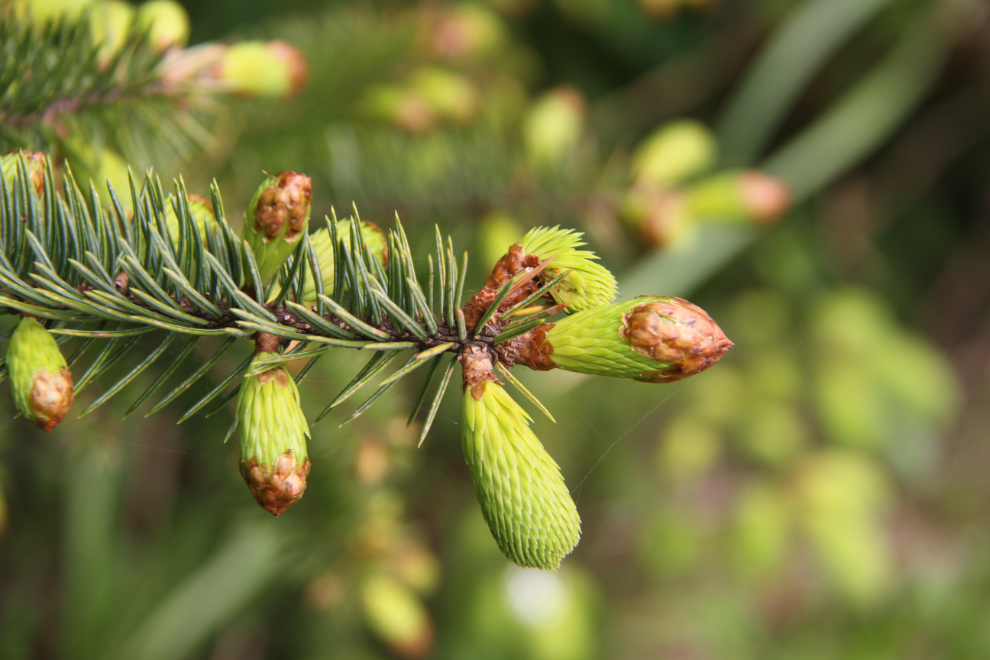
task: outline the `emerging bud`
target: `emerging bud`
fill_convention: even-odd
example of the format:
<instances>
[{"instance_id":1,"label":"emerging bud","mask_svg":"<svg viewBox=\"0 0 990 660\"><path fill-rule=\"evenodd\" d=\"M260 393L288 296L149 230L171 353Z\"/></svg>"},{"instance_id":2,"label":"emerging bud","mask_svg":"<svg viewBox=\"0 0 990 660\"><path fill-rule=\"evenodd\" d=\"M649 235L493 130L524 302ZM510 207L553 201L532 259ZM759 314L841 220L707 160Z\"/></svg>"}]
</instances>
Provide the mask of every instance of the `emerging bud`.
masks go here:
<instances>
[{"instance_id":1,"label":"emerging bud","mask_svg":"<svg viewBox=\"0 0 990 660\"><path fill-rule=\"evenodd\" d=\"M228 47L219 66L219 80L231 91L246 96L289 98L296 96L306 84L308 77L308 69L305 58L298 49L283 41L262 42L258 41L249 41L235 44Z\"/></svg>"},{"instance_id":2,"label":"emerging bud","mask_svg":"<svg viewBox=\"0 0 990 660\"><path fill-rule=\"evenodd\" d=\"M21 319L12 337L7 355L7 364L10 376L12 398L18 410L29 420L41 429L50 432L64 417L71 407L74 399L72 375L52 335L34 318L26 317Z\"/></svg>"},{"instance_id":3,"label":"emerging bud","mask_svg":"<svg viewBox=\"0 0 990 660\"><path fill-rule=\"evenodd\" d=\"M790 208L790 193L786 184L779 179L755 170L744 170L721 173L698 183L684 191L686 212L695 218L725 222L736 222L741 221L762 225L772 223Z\"/></svg>"},{"instance_id":4,"label":"emerging bud","mask_svg":"<svg viewBox=\"0 0 990 660\"><path fill-rule=\"evenodd\" d=\"M529 231L521 242L525 252L544 260L556 255L544 272L544 279L550 280L567 271L572 272L550 290L551 295L557 303L568 304L566 312L571 313L609 303L614 299L617 292L617 284L613 275L596 261L599 257L590 251L576 249L586 244L581 239L583 233L557 228L538 227Z\"/></svg>"},{"instance_id":5,"label":"emerging bud","mask_svg":"<svg viewBox=\"0 0 990 660\"><path fill-rule=\"evenodd\" d=\"M557 569L561 560L574 549L580 538L581 520L558 467L529 427L531 419L497 382L481 380L463 396L462 429L462 446L475 486L484 517L499 547L508 558L520 566L547 569Z\"/></svg>"},{"instance_id":6,"label":"emerging bud","mask_svg":"<svg viewBox=\"0 0 990 660\"><path fill-rule=\"evenodd\" d=\"M193 217L202 241L206 246L206 235L207 227L217 221L213 210L211 202L204 197L196 194L187 194L187 207ZM179 223L173 204L173 196L169 195L165 202L165 220L174 246L178 244L180 232Z\"/></svg>"},{"instance_id":7,"label":"emerging bud","mask_svg":"<svg viewBox=\"0 0 990 660\"><path fill-rule=\"evenodd\" d=\"M292 378L284 368L280 366L245 378L239 395L237 413L240 426L240 471L254 497L262 507L277 517L303 496L310 467L306 439L309 435L308 425L300 407L298 390ZM276 353L261 352L256 358L272 357Z\"/></svg>"},{"instance_id":8,"label":"emerging bud","mask_svg":"<svg viewBox=\"0 0 990 660\"><path fill-rule=\"evenodd\" d=\"M321 277L326 295L331 295L333 290L335 266L333 242L328 229L324 228L313 233L309 237L310 242L316 252L317 259L319 264ZM387 266L388 260L387 247L383 230L373 223L361 221L361 235L368 250L381 262L383 266ZM311 274L307 269L303 287L302 301L316 301L316 287ZM351 222L339 222L338 227L338 240L349 240L351 229ZM273 297L277 295L277 291L272 292Z\"/></svg>"},{"instance_id":9,"label":"emerging bud","mask_svg":"<svg viewBox=\"0 0 990 660\"><path fill-rule=\"evenodd\" d=\"M43 195L44 189L44 182L45 156L42 152L17 151L4 154L0 157L0 168L8 189L12 191L18 169L18 158L23 156L31 184L39 197Z\"/></svg>"},{"instance_id":10,"label":"emerging bud","mask_svg":"<svg viewBox=\"0 0 990 660\"><path fill-rule=\"evenodd\" d=\"M622 201L621 212L623 219L635 229L649 247L664 247L675 242L695 227L694 217L689 214L682 190L667 188L659 188L651 184L634 184L625 194Z\"/></svg>"},{"instance_id":11,"label":"emerging bud","mask_svg":"<svg viewBox=\"0 0 990 660\"><path fill-rule=\"evenodd\" d=\"M637 150L633 160L632 171L634 178L637 182L665 187L675 184L709 169L717 157L717 145L714 137L708 128L694 120L679 120L661 126L643 141Z\"/></svg>"},{"instance_id":12,"label":"emerging bud","mask_svg":"<svg viewBox=\"0 0 990 660\"><path fill-rule=\"evenodd\" d=\"M267 283L284 263L306 231L311 210L312 190L310 177L290 171L284 171L275 176L269 176L262 182L253 196L245 222L244 233L257 261L263 283Z\"/></svg>"},{"instance_id":13,"label":"emerging bud","mask_svg":"<svg viewBox=\"0 0 990 660\"><path fill-rule=\"evenodd\" d=\"M163 51L173 46L181 48L187 43L190 30L190 24L188 16L183 6L172 0L152 0L138 6L135 21L139 30L148 30L150 43L156 50Z\"/></svg>"},{"instance_id":14,"label":"emerging bud","mask_svg":"<svg viewBox=\"0 0 990 660\"><path fill-rule=\"evenodd\" d=\"M544 349L558 367L575 372L637 379L644 382L665 383L687 378L712 366L733 344L714 321L700 308L688 301L672 297L641 297L634 300L593 309L565 318L548 329Z\"/></svg>"}]
</instances>

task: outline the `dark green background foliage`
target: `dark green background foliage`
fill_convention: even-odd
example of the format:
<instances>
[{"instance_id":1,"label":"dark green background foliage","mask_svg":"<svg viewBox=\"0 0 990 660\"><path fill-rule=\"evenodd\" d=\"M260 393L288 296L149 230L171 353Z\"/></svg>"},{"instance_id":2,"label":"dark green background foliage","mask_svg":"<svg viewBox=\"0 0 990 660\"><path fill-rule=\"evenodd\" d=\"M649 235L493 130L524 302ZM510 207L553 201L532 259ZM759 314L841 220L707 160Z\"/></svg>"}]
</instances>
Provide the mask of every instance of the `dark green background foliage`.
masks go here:
<instances>
[{"instance_id":1,"label":"dark green background foliage","mask_svg":"<svg viewBox=\"0 0 990 660\"><path fill-rule=\"evenodd\" d=\"M338 430L348 411L335 411L312 428L310 485L304 498L277 521L254 503L238 473L236 447L221 444L234 408L175 424L180 414L246 358L248 344L233 351L181 401L148 418L122 414L157 374L146 372L120 396L81 421L71 416L48 436L16 418L8 400L0 434L0 658L531 658L535 660L642 659L986 658L990 652L990 529L986 467L990 461L990 270L989 24L985 5L961 0L492 0L474 5L357 2L188 1L193 41L284 38L307 54L310 84L291 101L231 100L195 112L211 138L179 151L106 131L67 140L157 169L164 181L181 171L190 192L204 193L215 175L231 218L239 218L262 174L291 168L314 177L314 219L356 203L362 218L387 226L398 210L415 249L431 247L434 222L472 252L469 293L508 244L536 224L578 227L620 280L621 295L684 295L708 310L737 346L714 368L681 384L653 385L560 373L515 372L555 415L556 425L533 410L534 430L560 464L584 521L582 542L556 574L511 567L489 537L461 454L458 397L447 397L425 446L417 450L418 428L404 426L417 383L402 383L366 415ZM794 202L788 213L768 228L698 217L664 249L650 248L625 219L636 148L662 123L687 116L711 128L720 150L710 170L758 168L788 183ZM362 365L342 348L319 362L299 389L310 422ZM82 411L102 391L99 381L82 393L73 410ZM429 85L436 70L457 75L455 85ZM148 334L140 340L151 351L161 339Z\"/></svg>"}]
</instances>

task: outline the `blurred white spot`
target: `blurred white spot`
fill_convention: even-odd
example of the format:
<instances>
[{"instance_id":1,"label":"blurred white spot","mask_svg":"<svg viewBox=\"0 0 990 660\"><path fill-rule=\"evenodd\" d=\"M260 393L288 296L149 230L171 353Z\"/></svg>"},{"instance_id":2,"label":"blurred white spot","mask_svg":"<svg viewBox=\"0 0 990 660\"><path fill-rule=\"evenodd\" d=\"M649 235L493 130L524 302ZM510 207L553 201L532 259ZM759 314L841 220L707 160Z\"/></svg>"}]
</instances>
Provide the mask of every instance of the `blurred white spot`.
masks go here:
<instances>
[{"instance_id":1,"label":"blurred white spot","mask_svg":"<svg viewBox=\"0 0 990 660\"><path fill-rule=\"evenodd\" d=\"M557 574L535 569L524 569L511 565L506 571L504 579L505 596L513 614L520 623L529 627L549 627L559 622L566 612L567 598L567 587Z\"/></svg>"}]
</instances>

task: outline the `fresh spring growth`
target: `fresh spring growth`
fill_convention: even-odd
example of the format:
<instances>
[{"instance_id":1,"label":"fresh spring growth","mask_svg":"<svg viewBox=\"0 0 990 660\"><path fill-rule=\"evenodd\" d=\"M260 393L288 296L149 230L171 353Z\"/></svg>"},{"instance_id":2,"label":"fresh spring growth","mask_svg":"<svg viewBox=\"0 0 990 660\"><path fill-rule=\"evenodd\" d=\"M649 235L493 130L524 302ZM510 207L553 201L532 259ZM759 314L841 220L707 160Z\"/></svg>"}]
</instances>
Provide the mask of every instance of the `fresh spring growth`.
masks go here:
<instances>
[{"instance_id":1,"label":"fresh spring growth","mask_svg":"<svg viewBox=\"0 0 990 660\"><path fill-rule=\"evenodd\" d=\"M309 427L300 406L297 386L285 368L279 366L245 378L238 398L237 415L240 431L241 473L253 495L262 507L277 517L302 497L306 489L306 481L311 465L309 461L306 440L309 435ZM277 352L260 352L255 359L277 356Z\"/></svg>"},{"instance_id":2,"label":"fresh spring growth","mask_svg":"<svg viewBox=\"0 0 990 660\"><path fill-rule=\"evenodd\" d=\"M269 176L260 184L251 201L245 223L244 235L255 256L263 283L267 283L285 262L288 257L296 248L303 235L307 231L311 208L312 194L311 180L307 176L286 170L275 176Z\"/></svg>"},{"instance_id":3,"label":"fresh spring growth","mask_svg":"<svg viewBox=\"0 0 990 660\"><path fill-rule=\"evenodd\" d=\"M206 245L206 228L217 221L209 200L202 196L190 193L187 197L187 206L196 224L199 235ZM175 198L170 195L165 204L165 220L174 246L178 244L180 235L180 225L173 204Z\"/></svg>"},{"instance_id":4,"label":"fresh spring growth","mask_svg":"<svg viewBox=\"0 0 990 660\"><path fill-rule=\"evenodd\" d=\"M547 329L544 349L555 365L566 370L583 373L628 378L646 382L663 383L676 381L697 374L713 365L733 344L710 316L694 304L680 298L652 296L591 309L566 318Z\"/></svg>"},{"instance_id":5,"label":"fresh spring growth","mask_svg":"<svg viewBox=\"0 0 990 660\"><path fill-rule=\"evenodd\" d=\"M7 354L7 364L10 376L11 394L18 411L38 427L49 432L62 420L72 406L74 397L72 376L55 340L37 320L30 316L21 319L11 339Z\"/></svg>"},{"instance_id":6,"label":"fresh spring growth","mask_svg":"<svg viewBox=\"0 0 990 660\"><path fill-rule=\"evenodd\" d=\"M219 67L218 78L222 85L231 91L246 96L255 96L281 98L290 98L298 94L306 84L308 77L308 69L305 58L298 49L283 41L248 41L229 46L223 54Z\"/></svg>"},{"instance_id":7,"label":"fresh spring growth","mask_svg":"<svg viewBox=\"0 0 990 660\"><path fill-rule=\"evenodd\" d=\"M679 183L710 168L716 160L718 148L714 137L710 130L702 124L692 120L678 120L662 126L648 136L640 145L635 153L632 165L633 177L637 183L665 187Z\"/></svg>"},{"instance_id":8,"label":"fresh spring growth","mask_svg":"<svg viewBox=\"0 0 990 660\"><path fill-rule=\"evenodd\" d=\"M484 517L499 547L506 556L520 566L547 569L556 569L563 558L573 550L580 538L580 518L557 465L529 427L531 419L497 382L483 381L463 395L462 432L462 448L472 476Z\"/></svg>"},{"instance_id":9,"label":"fresh spring growth","mask_svg":"<svg viewBox=\"0 0 990 660\"><path fill-rule=\"evenodd\" d=\"M12 191L17 171L19 157L23 157L31 183L39 197L44 193L44 169L45 157L42 152L17 151L4 154L0 157L0 170L8 188Z\"/></svg>"},{"instance_id":10,"label":"fresh spring growth","mask_svg":"<svg viewBox=\"0 0 990 660\"><path fill-rule=\"evenodd\" d=\"M689 216L725 222L743 221L759 225L771 224L790 208L790 192L786 184L780 179L756 170L730 170L707 178L688 188L684 192L686 211Z\"/></svg>"},{"instance_id":11,"label":"fresh spring growth","mask_svg":"<svg viewBox=\"0 0 990 660\"><path fill-rule=\"evenodd\" d=\"M583 233L559 228L538 227L529 231L521 242L526 253L534 255L543 260L555 257L545 271L547 279L551 279L570 270L570 274L551 290L551 295L557 303L568 305L566 312L572 313L610 303L616 297L617 285L614 275L595 261L599 258L593 252L578 249L586 244L580 240Z\"/></svg>"},{"instance_id":12,"label":"fresh spring growth","mask_svg":"<svg viewBox=\"0 0 990 660\"><path fill-rule=\"evenodd\" d=\"M309 240L316 254L324 289L327 295L331 293L334 285L335 263L333 242L328 229L324 228L310 235ZM367 249L382 263L383 267L387 265L388 256L385 235L383 231L374 223L361 221L361 235ZM316 301L317 291L311 274L307 269L303 288L301 300L307 302ZM349 242L352 222L343 222L338 227L338 240ZM277 292L273 291L272 295L276 296Z\"/></svg>"}]
</instances>

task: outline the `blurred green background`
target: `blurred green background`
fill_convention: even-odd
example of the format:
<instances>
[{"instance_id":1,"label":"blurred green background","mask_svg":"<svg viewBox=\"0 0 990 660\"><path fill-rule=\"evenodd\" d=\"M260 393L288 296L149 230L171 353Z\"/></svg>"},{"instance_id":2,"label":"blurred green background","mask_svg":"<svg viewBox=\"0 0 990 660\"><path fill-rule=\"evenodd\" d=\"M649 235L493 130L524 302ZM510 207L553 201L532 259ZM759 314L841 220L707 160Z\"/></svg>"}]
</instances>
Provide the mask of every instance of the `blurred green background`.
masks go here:
<instances>
[{"instance_id":1,"label":"blurred green background","mask_svg":"<svg viewBox=\"0 0 990 660\"><path fill-rule=\"evenodd\" d=\"M582 542L556 574L515 568L502 557L484 524L460 449L458 396L447 397L424 447L404 421L416 391L411 383L341 430L338 411L313 427L309 489L303 500L277 521L255 504L238 474L236 448L220 444L233 412L176 423L183 406L121 421L122 413L156 376L147 372L113 403L46 436L7 411L0 418L0 659L513 658L538 660L903 659L990 658L990 328L990 9L978 0L500 0L458 3L187 0L192 42L282 38L304 52L309 84L291 101L240 99L203 113L208 133L192 154L137 153L110 135L85 138L139 165L155 165L165 180L181 171L192 193L218 177L230 217L239 217L263 171L294 169L314 177L314 218L356 204L363 218L387 226L398 211L415 245L431 246L435 222L473 255L467 289L477 288L503 249L538 223L578 228L619 278L622 295L667 294L688 297L710 312L737 346L712 370L675 385L650 385L552 372L517 374L557 417L555 424L535 413L535 430L562 468L584 520ZM353 377L361 361L343 349L320 362L300 389L310 419ZM192 403L242 361L246 346L184 397ZM98 382L79 396L78 411L100 394Z\"/></svg>"}]
</instances>

